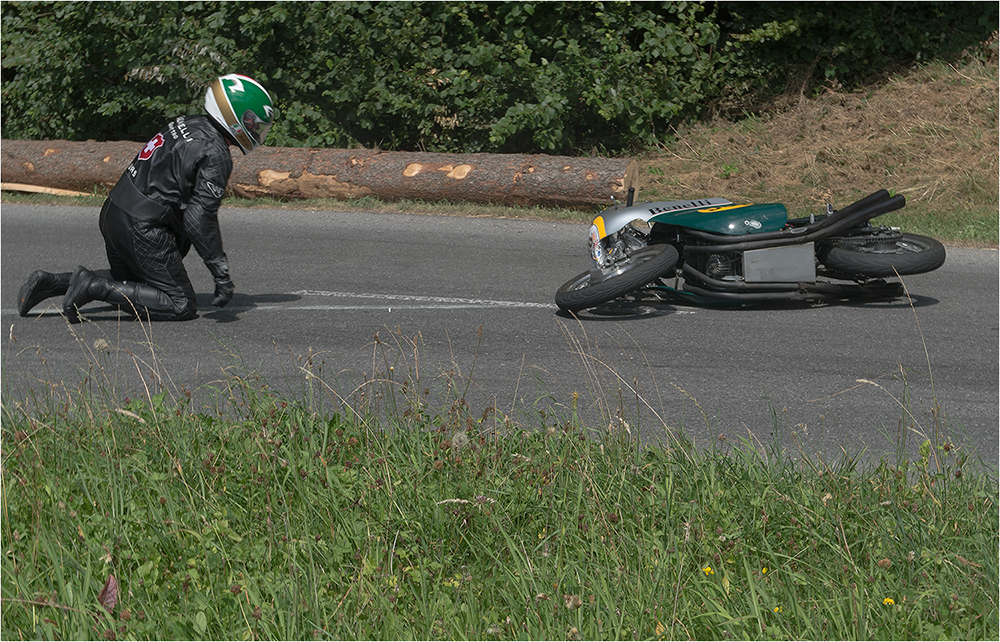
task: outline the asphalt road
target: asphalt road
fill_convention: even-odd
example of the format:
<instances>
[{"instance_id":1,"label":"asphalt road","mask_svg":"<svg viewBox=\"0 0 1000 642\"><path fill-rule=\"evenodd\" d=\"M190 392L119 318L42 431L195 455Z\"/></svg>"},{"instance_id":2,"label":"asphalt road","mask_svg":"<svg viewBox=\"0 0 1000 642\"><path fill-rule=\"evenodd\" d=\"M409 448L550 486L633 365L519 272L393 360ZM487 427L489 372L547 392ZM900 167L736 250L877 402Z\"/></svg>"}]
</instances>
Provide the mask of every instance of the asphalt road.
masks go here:
<instances>
[{"instance_id":1,"label":"asphalt road","mask_svg":"<svg viewBox=\"0 0 1000 642\"><path fill-rule=\"evenodd\" d=\"M917 443L938 431L994 468L998 459L998 256L995 250L950 249L947 263L934 273L905 278L912 300L870 304L790 305L734 310L716 310L660 303L621 305L579 321L558 315L552 297L557 286L587 267L585 226L501 219L271 210L222 210L220 217L237 293L228 308L210 306L211 278L193 252L186 263L199 296L200 318L189 322L145 325L122 320L106 305L85 309L86 323L70 327L58 313L58 299L22 319L15 312L16 290L32 270L70 271L79 263L94 269L106 267L95 209L4 204L2 212L3 403L8 410L51 385L72 388L86 381L124 396L158 384L174 396L192 390L198 403L213 405L227 381L255 382L257 374L281 392L299 396L310 386L302 367L311 353L317 394L328 386L342 396L356 396L371 377L417 378L434 399L453 380L476 414L491 405L530 428L540 425L538 410L565 412L576 391L580 411L595 425L602 410L623 411L632 433L652 440L679 428L700 444L779 438L787 450L838 462L845 453L894 458L899 434L906 434L911 455Z\"/></svg>"}]
</instances>

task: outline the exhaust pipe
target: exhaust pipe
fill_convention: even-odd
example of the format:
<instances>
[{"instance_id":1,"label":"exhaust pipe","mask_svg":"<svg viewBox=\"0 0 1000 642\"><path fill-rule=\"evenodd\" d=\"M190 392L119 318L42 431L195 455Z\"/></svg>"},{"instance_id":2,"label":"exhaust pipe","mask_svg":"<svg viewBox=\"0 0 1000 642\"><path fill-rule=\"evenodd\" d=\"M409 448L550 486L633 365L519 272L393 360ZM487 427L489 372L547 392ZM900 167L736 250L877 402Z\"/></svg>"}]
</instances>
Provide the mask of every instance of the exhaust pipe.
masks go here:
<instances>
[{"instance_id":1,"label":"exhaust pipe","mask_svg":"<svg viewBox=\"0 0 1000 642\"><path fill-rule=\"evenodd\" d=\"M842 232L860 223L883 214L905 207L905 197L900 194L887 200L876 201L874 205L862 208L845 207L846 215L837 216L834 222L814 228L797 228L808 230L793 236L788 231L779 236L752 235L753 240L747 240L709 245L684 245L684 251L692 252L742 251L807 243L816 241ZM719 240L719 235L711 235L713 240ZM704 238L704 236L696 233L695 235ZM846 211L850 208L854 211Z\"/></svg>"},{"instance_id":2,"label":"exhaust pipe","mask_svg":"<svg viewBox=\"0 0 1000 642\"><path fill-rule=\"evenodd\" d=\"M802 237L835 224L847 217L854 215L859 211L865 210L892 198L885 189L878 191L835 212L818 223L805 227L801 227L757 234L752 234L753 241L760 241L793 237ZM692 235L719 246L746 242L743 238L717 234L695 230L688 230Z\"/></svg>"}]
</instances>

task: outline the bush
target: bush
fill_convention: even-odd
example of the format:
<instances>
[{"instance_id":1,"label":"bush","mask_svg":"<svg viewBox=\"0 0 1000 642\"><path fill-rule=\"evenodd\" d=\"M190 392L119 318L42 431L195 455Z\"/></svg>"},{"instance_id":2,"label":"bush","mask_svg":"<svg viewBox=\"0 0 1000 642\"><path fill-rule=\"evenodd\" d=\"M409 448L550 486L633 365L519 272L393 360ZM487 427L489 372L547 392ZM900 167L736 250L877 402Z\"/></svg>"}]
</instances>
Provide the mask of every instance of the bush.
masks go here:
<instances>
[{"instance_id":1,"label":"bush","mask_svg":"<svg viewBox=\"0 0 1000 642\"><path fill-rule=\"evenodd\" d=\"M378 146L395 149L464 152L544 152L613 151L656 144L681 119L696 117L707 104L725 94L754 95L778 88L788 70L817 65L823 78L853 80L893 64L983 40L996 25L997 5L984 3L918 3L899 10L897 3L561 3L539 2L462 3L414 2L40 3L5 2L3 6L2 106L4 138L145 139L171 117L200 110L204 87L219 73L241 72L259 79L274 95L280 112L270 143L287 146Z\"/></svg>"},{"instance_id":2,"label":"bush","mask_svg":"<svg viewBox=\"0 0 1000 642\"><path fill-rule=\"evenodd\" d=\"M729 93L738 95L746 102L785 92L807 92L828 82L850 89L883 80L885 76L912 64L937 58L954 59L966 49L987 40L996 29L1000 14L997 3L914 2L774 2L768 3L722 2L719 6L719 21L727 36L727 46L735 47L730 73Z\"/></svg>"}]
</instances>

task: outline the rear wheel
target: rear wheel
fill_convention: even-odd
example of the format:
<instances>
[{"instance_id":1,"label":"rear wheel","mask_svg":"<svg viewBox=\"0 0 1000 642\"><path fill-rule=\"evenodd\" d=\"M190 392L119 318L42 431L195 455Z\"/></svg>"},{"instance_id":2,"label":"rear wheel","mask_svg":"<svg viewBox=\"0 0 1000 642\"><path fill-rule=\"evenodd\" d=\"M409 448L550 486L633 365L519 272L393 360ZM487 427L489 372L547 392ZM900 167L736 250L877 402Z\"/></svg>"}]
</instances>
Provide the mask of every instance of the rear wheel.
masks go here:
<instances>
[{"instance_id":1,"label":"rear wheel","mask_svg":"<svg viewBox=\"0 0 1000 642\"><path fill-rule=\"evenodd\" d=\"M558 307L565 311L573 312L598 306L628 293L654 281L665 274L675 266L679 257L677 250L670 244L660 244L644 247L635 251L626 259L605 270L595 269L582 273L567 282L557 290L555 297Z\"/></svg>"},{"instance_id":2,"label":"rear wheel","mask_svg":"<svg viewBox=\"0 0 1000 642\"><path fill-rule=\"evenodd\" d=\"M848 237L820 243L817 249L818 258L829 271L845 274L858 274L871 277L885 277L918 274L928 272L938 268L944 263L946 256L945 248L940 242L932 238L913 234L898 234L893 237L876 236L866 239L862 237Z\"/></svg>"}]
</instances>

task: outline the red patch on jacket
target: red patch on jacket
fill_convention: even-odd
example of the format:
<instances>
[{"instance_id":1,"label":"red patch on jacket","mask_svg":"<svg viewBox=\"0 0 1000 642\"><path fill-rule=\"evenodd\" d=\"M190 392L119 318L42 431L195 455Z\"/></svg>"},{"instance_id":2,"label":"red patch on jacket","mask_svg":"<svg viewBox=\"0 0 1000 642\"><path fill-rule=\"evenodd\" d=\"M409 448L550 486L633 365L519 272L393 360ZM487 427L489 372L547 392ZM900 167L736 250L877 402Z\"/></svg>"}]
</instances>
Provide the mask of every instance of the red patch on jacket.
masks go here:
<instances>
[{"instance_id":1,"label":"red patch on jacket","mask_svg":"<svg viewBox=\"0 0 1000 642\"><path fill-rule=\"evenodd\" d=\"M159 132L154 138L150 140L139 154L139 160L148 160L157 148L161 147L164 143L164 137Z\"/></svg>"}]
</instances>

